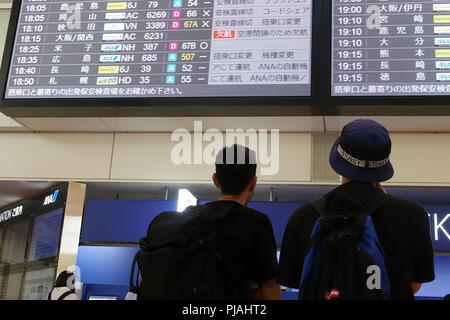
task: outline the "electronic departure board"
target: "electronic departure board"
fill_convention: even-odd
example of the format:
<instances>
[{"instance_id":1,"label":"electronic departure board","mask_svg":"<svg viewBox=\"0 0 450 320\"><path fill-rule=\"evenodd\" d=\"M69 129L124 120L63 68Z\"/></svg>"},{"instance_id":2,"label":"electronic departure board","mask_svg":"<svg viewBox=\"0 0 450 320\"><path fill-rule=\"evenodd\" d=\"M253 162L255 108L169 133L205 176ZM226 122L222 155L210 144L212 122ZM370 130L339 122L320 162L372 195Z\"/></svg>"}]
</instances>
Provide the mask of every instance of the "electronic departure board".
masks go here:
<instances>
[{"instance_id":1,"label":"electronic departure board","mask_svg":"<svg viewBox=\"0 0 450 320\"><path fill-rule=\"evenodd\" d=\"M67 0L22 0L8 73L4 99L77 98L176 97L226 97L311 96L312 0L143 0L139 1Z\"/></svg>"},{"instance_id":2,"label":"electronic departure board","mask_svg":"<svg viewBox=\"0 0 450 320\"><path fill-rule=\"evenodd\" d=\"M409 96L450 95L450 1L416 0L403 1L367 0L332 0L332 64L331 95L336 96Z\"/></svg>"},{"instance_id":3,"label":"electronic departure board","mask_svg":"<svg viewBox=\"0 0 450 320\"><path fill-rule=\"evenodd\" d=\"M29 249L29 255L28 260L33 261L39 259L43 259L57 256L58 252L61 234L61 229L63 217L63 209L61 208L34 218L32 238Z\"/></svg>"},{"instance_id":4,"label":"electronic departure board","mask_svg":"<svg viewBox=\"0 0 450 320\"><path fill-rule=\"evenodd\" d=\"M30 222L27 220L18 222L7 227L4 232L4 236L1 250L0 261L1 262L0 266L7 265L11 265L21 263L23 263L25 259L25 254L27 246L27 241Z\"/></svg>"}]
</instances>

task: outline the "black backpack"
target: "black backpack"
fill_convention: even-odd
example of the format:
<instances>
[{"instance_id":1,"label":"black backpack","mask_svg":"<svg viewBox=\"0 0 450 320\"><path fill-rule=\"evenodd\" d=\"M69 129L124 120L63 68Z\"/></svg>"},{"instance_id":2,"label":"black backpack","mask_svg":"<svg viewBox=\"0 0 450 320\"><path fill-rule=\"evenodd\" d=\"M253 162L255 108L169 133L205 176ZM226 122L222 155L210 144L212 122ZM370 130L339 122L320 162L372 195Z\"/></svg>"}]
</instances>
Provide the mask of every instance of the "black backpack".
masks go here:
<instances>
[{"instance_id":1,"label":"black backpack","mask_svg":"<svg viewBox=\"0 0 450 320\"><path fill-rule=\"evenodd\" d=\"M148 229L147 237L140 239L140 250L136 253L132 266L130 281L130 291L137 294L137 300L221 300L225 298L224 281L221 269L221 257L216 248L216 238L217 222L225 219L233 205L225 207L219 211L212 212L208 206L198 206L196 207L189 207L183 212L164 212L154 218ZM138 267L138 275L134 276L136 263Z\"/></svg>"},{"instance_id":2,"label":"black backpack","mask_svg":"<svg viewBox=\"0 0 450 320\"><path fill-rule=\"evenodd\" d=\"M311 203L320 216L313 229L310 242L310 247L304 261L300 285L299 300L384 300L390 297L390 285L384 253L377 236L370 214L380 207L385 201L381 201L378 207L369 212L352 213L340 208L341 214L331 213L324 209L326 200L322 198Z\"/></svg>"}]
</instances>

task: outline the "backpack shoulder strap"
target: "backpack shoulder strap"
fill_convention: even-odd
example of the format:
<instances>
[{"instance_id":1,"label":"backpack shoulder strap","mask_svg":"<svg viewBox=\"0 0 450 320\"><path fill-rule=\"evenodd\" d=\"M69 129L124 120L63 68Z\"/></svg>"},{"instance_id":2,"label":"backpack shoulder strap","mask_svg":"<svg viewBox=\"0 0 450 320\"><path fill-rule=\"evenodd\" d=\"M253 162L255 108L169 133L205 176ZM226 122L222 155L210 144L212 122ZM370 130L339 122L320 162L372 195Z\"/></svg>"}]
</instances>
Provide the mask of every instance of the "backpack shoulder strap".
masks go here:
<instances>
[{"instance_id":1,"label":"backpack shoulder strap","mask_svg":"<svg viewBox=\"0 0 450 320\"><path fill-rule=\"evenodd\" d=\"M323 216L325 211L326 198L324 197L322 197L318 199L312 201L311 204L317 213L321 216Z\"/></svg>"},{"instance_id":2,"label":"backpack shoulder strap","mask_svg":"<svg viewBox=\"0 0 450 320\"><path fill-rule=\"evenodd\" d=\"M75 290L72 289L72 290L67 291L60 296L57 300L63 300L67 297L72 294L75 294Z\"/></svg>"},{"instance_id":3,"label":"backpack shoulder strap","mask_svg":"<svg viewBox=\"0 0 450 320\"><path fill-rule=\"evenodd\" d=\"M139 293L139 269L138 267L138 272L135 278L135 269L140 252L140 249L135 255L132 264L132 266L130 278L130 292L137 294Z\"/></svg>"}]
</instances>

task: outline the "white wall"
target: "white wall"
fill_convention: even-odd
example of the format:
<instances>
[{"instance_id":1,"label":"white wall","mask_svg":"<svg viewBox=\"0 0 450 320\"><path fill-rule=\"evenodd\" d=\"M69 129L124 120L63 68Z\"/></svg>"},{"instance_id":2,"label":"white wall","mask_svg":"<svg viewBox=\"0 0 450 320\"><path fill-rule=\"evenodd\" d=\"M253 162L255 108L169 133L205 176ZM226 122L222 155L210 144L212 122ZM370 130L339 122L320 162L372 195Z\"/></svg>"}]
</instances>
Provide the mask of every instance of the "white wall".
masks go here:
<instances>
[{"instance_id":1,"label":"white wall","mask_svg":"<svg viewBox=\"0 0 450 320\"><path fill-rule=\"evenodd\" d=\"M391 182L397 183L401 183L414 185L419 184L450 184L450 134L446 133L431 133L427 134L407 133L402 134L392 134L392 161L395 171L395 175Z\"/></svg>"},{"instance_id":2,"label":"white wall","mask_svg":"<svg viewBox=\"0 0 450 320\"><path fill-rule=\"evenodd\" d=\"M2 153L0 160L0 180L7 180L129 181L168 182L209 182L214 168L212 165L174 165L170 157L172 149L178 142L171 142L169 133L135 133L131 134L93 133L0 133L0 149ZM400 134L396 133L391 135L393 144L392 162L395 168L395 175L389 184L400 185L443 185L450 186L450 133L434 134ZM311 183L312 144L311 133L281 133L280 138L280 170L275 176L259 176L261 183L300 184Z\"/></svg>"},{"instance_id":3,"label":"white wall","mask_svg":"<svg viewBox=\"0 0 450 320\"><path fill-rule=\"evenodd\" d=\"M60 134L40 134L18 133L0 133L0 149L2 153L0 160L0 178L11 179L70 180L108 179L109 175L114 134L72 134L68 133Z\"/></svg>"},{"instance_id":4,"label":"white wall","mask_svg":"<svg viewBox=\"0 0 450 320\"><path fill-rule=\"evenodd\" d=\"M116 134L111 171L111 180L136 180L159 181L210 181L215 166L206 164L174 165L171 160L171 150L179 142L171 142L171 134L165 133L139 134ZM280 134L279 169L278 174L263 176L259 171L259 181L274 183L298 183L310 181L311 153L311 134L293 133ZM258 167L269 167L260 165Z\"/></svg>"},{"instance_id":5,"label":"white wall","mask_svg":"<svg viewBox=\"0 0 450 320\"><path fill-rule=\"evenodd\" d=\"M89 181L150 181L189 182L194 181L203 182L209 182L214 169L213 165L204 164L182 165L175 165L171 160L171 150L179 142L172 142L170 133L136 134L79 133L0 133L0 148L4 156L0 157L0 179L7 180L15 179L22 180L66 180ZM311 134L294 133L280 134L279 172L272 176L260 176L260 181L274 183L304 183L310 181L311 153Z\"/></svg>"}]
</instances>

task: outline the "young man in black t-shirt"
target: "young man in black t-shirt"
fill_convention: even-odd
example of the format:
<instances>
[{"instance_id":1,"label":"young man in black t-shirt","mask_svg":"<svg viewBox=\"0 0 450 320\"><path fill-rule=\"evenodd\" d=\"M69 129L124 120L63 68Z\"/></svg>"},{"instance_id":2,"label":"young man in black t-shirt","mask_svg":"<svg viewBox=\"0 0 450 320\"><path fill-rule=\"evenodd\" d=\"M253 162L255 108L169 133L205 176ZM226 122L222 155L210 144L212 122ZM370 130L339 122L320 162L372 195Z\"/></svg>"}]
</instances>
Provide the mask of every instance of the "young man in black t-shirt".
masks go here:
<instances>
[{"instance_id":1,"label":"young man in black t-shirt","mask_svg":"<svg viewBox=\"0 0 450 320\"><path fill-rule=\"evenodd\" d=\"M330 163L334 170L343 177L343 185L325 195L325 209L331 214L338 214L344 210L354 213L372 212L371 217L385 255L390 283L392 299L413 299L423 283L434 280L434 264L429 222L427 211L419 204L387 195L380 182L389 180L393 175L394 171L389 159L391 148L391 142L388 131L374 120L361 119L352 122L345 126L330 152ZM292 288L299 288L304 259L308 251L312 229L320 215L310 203L294 211L285 230L281 251L277 283Z\"/></svg>"},{"instance_id":2,"label":"young man in black t-shirt","mask_svg":"<svg viewBox=\"0 0 450 320\"><path fill-rule=\"evenodd\" d=\"M234 145L228 148L224 148L216 157L216 170L212 178L215 186L222 191L218 201L211 202L204 205L214 210L220 207L229 207L230 211L226 219L218 224L217 243L217 249L223 260L223 266L226 288L226 299L281 299L281 293L280 287L275 281L277 270L277 248L271 222L265 214L247 207L253 195L257 181L256 172L256 160L254 152L239 145Z\"/></svg>"}]
</instances>

